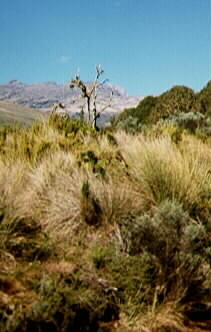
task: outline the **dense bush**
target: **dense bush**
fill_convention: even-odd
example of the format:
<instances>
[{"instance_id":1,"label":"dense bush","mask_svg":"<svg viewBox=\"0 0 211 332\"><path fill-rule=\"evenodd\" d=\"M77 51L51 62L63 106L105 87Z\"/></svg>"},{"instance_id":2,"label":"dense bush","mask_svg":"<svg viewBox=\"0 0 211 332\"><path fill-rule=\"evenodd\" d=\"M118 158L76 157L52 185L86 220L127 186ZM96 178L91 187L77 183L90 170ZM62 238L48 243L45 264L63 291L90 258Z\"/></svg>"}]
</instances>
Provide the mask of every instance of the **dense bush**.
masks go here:
<instances>
[{"instance_id":1,"label":"dense bush","mask_svg":"<svg viewBox=\"0 0 211 332\"><path fill-rule=\"evenodd\" d=\"M154 109L157 103L157 98L152 96L148 96L141 100L137 107L131 108L124 110L124 112L120 113L117 123L124 121L128 119L128 117L132 117L137 119L138 124L148 122L148 119L151 113Z\"/></svg>"},{"instance_id":2,"label":"dense bush","mask_svg":"<svg viewBox=\"0 0 211 332\"><path fill-rule=\"evenodd\" d=\"M197 94L197 99L195 107L198 111L205 115L210 117L211 115L211 81L209 81L205 87Z\"/></svg>"},{"instance_id":3,"label":"dense bush","mask_svg":"<svg viewBox=\"0 0 211 332\"><path fill-rule=\"evenodd\" d=\"M210 117L211 113L211 89L210 91L211 85L209 81L207 86L198 93L194 93L194 91L184 86L176 86L157 97L149 96L140 101L137 107L124 110L115 121L113 121L112 126L116 128L121 129L134 134L144 130L145 132L147 127L149 132L154 124L158 126L162 132L162 126L165 127L169 125L175 126L181 130L188 130L192 133L196 133L200 139L205 140L211 135Z\"/></svg>"}]
</instances>

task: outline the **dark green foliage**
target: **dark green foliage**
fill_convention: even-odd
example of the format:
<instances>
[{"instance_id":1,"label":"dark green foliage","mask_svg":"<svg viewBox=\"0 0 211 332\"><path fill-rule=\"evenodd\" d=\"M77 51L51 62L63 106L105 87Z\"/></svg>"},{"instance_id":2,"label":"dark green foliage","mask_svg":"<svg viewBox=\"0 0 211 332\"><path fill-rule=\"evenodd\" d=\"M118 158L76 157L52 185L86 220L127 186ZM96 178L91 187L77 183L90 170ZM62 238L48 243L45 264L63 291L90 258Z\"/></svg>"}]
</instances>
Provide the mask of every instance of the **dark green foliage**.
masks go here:
<instances>
[{"instance_id":1,"label":"dark green foliage","mask_svg":"<svg viewBox=\"0 0 211 332\"><path fill-rule=\"evenodd\" d=\"M91 150L89 150L85 152L81 152L80 154L80 158L82 162L86 163L90 163L93 168L95 167L98 161L98 159L94 152Z\"/></svg>"},{"instance_id":2,"label":"dark green foliage","mask_svg":"<svg viewBox=\"0 0 211 332\"><path fill-rule=\"evenodd\" d=\"M87 181L83 183L81 190L81 216L85 223L92 226L100 224L102 219L102 210L101 208L98 200L91 191L90 185L88 181L87 179Z\"/></svg>"},{"instance_id":3,"label":"dark green foliage","mask_svg":"<svg viewBox=\"0 0 211 332\"><path fill-rule=\"evenodd\" d=\"M211 81L209 81L205 87L197 94L197 100L195 108L200 112L205 115L210 117L211 115Z\"/></svg>"},{"instance_id":4,"label":"dark green foliage","mask_svg":"<svg viewBox=\"0 0 211 332\"><path fill-rule=\"evenodd\" d=\"M110 263L113 261L114 253L114 248L111 246L108 246L104 247L98 247L94 248L92 256L93 263L96 268L96 269L100 269L105 267Z\"/></svg>"},{"instance_id":5,"label":"dark green foliage","mask_svg":"<svg viewBox=\"0 0 211 332\"><path fill-rule=\"evenodd\" d=\"M125 109L113 123L113 126L120 128L132 133L141 131L143 125L150 125L155 124L162 119L173 121L180 127L184 129L188 129L193 132L201 125L206 127L205 123L211 114L211 83L209 82L205 88L199 93L194 93L193 89L183 86L176 86L158 97L148 96L141 101L137 107ZM207 128L205 132L210 131Z\"/></svg>"},{"instance_id":6,"label":"dark green foliage","mask_svg":"<svg viewBox=\"0 0 211 332\"><path fill-rule=\"evenodd\" d=\"M162 118L164 119L175 114L182 113L180 112L186 113L192 111L193 108L196 100L196 96L193 90L187 87L183 86L176 86L159 96L158 99L157 103L151 118L149 121L155 122Z\"/></svg>"},{"instance_id":7,"label":"dark green foliage","mask_svg":"<svg viewBox=\"0 0 211 332\"><path fill-rule=\"evenodd\" d=\"M90 189L89 182L87 181L85 182L84 182L81 189L82 197L85 197L83 198L88 199L90 196Z\"/></svg>"},{"instance_id":8,"label":"dark green foliage","mask_svg":"<svg viewBox=\"0 0 211 332\"><path fill-rule=\"evenodd\" d=\"M150 115L151 111L153 110L156 105L157 101L157 97L150 96L146 97L139 103L137 107L127 109L119 115L118 122L120 121L120 122L125 120L129 117L131 116L137 119L139 123L145 123Z\"/></svg>"},{"instance_id":9,"label":"dark green foliage","mask_svg":"<svg viewBox=\"0 0 211 332\"><path fill-rule=\"evenodd\" d=\"M119 307L115 298L112 294L106 294L101 287L94 287L87 281L82 278L78 278L72 275L66 281L56 280L52 280L50 277L46 276L41 279L37 289L39 297L38 301L34 303L31 309L27 310L23 307L20 307L16 312L12 320L8 322L7 327L3 326L1 331L6 332L28 332L35 331L39 332L52 331L58 332L62 331L87 332L95 332L99 331L101 321L102 322L108 322L119 318Z\"/></svg>"},{"instance_id":10,"label":"dark green foliage","mask_svg":"<svg viewBox=\"0 0 211 332\"><path fill-rule=\"evenodd\" d=\"M165 119L174 114L181 112L190 112L192 109L196 99L195 93L190 89L186 87L182 86L175 86L170 90L164 93L158 97L149 96L143 99L136 108L126 109L122 114L121 113L117 122L120 122L126 119L130 116L137 118L139 123L144 124L151 124L155 123L161 119Z\"/></svg>"}]
</instances>

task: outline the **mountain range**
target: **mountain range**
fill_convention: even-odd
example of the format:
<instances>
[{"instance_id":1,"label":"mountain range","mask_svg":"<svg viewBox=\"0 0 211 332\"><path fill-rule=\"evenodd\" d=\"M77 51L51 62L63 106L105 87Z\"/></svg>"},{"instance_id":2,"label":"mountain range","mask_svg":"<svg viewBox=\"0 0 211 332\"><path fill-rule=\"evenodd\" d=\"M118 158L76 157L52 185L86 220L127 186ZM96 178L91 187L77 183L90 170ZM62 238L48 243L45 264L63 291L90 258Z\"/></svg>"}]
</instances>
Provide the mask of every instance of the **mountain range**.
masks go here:
<instances>
[{"instance_id":1,"label":"mountain range","mask_svg":"<svg viewBox=\"0 0 211 332\"><path fill-rule=\"evenodd\" d=\"M84 100L81 96L80 90L76 88L72 89L69 88L68 84L58 84L55 82L48 82L27 84L17 80L13 80L4 84L0 84L0 101L15 104L27 106L33 109L37 109L44 112L47 112L52 110L54 104L61 103L65 105L65 108L69 115L74 116L78 116L84 104ZM105 123L111 116L116 115L125 109L136 106L142 98L140 97L130 97L124 89L118 86L108 83L99 87L98 91L97 104L99 112L103 108L110 103L109 107L105 111L100 118L100 122ZM85 82L88 87L92 85L92 82ZM112 99L111 97L112 92Z\"/></svg>"}]
</instances>

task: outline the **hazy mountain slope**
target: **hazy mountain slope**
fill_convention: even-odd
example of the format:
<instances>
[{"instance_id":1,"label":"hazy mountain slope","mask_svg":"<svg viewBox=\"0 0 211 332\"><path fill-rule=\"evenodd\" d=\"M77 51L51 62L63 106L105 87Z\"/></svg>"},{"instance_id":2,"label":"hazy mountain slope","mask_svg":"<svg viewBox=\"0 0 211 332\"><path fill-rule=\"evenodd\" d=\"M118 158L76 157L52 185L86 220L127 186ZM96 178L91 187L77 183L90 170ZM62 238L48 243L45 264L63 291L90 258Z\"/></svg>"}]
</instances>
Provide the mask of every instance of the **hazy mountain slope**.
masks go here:
<instances>
[{"instance_id":1,"label":"hazy mountain slope","mask_svg":"<svg viewBox=\"0 0 211 332\"><path fill-rule=\"evenodd\" d=\"M21 105L13 104L8 102L4 102L0 101L0 124L4 123L7 124L14 122L17 122L26 124L30 124L35 120L42 119L45 115L43 113L28 107Z\"/></svg>"},{"instance_id":2,"label":"hazy mountain slope","mask_svg":"<svg viewBox=\"0 0 211 332\"><path fill-rule=\"evenodd\" d=\"M6 84L0 84L0 101L4 101L6 100L16 104L26 105L34 108L38 108L44 111L51 110L53 105L60 102L64 103L68 114L75 115L80 112L83 105L84 105L84 101L81 97L81 93L79 89L70 89L68 84L63 85L52 82L26 84L16 80L13 80ZM100 111L104 106L109 104L111 93L113 93L111 104L106 110L101 118L101 122L105 122L113 115L122 111L126 108L136 106L142 97L129 97L123 88L110 84L105 84L99 88L98 93L97 106ZM87 85L92 84L90 81Z\"/></svg>"}]
</instances>

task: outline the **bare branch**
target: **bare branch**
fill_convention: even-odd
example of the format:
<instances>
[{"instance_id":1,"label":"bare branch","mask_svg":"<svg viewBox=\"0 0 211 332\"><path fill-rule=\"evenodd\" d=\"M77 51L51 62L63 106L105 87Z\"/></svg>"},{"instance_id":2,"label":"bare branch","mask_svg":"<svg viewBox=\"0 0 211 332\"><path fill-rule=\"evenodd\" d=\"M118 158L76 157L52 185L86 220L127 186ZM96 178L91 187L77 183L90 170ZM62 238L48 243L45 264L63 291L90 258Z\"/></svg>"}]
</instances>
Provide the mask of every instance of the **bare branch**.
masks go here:
<instances>
[{"instance_id":1,"label":"bare branch","mask_svg":"<svg viewBox=\"0 0 211 332\"><path fill-rule=\"evenodd\" d=\"M80 78L80 75L76 74L75 79L72 79L69 85L70 88L72 89L76 87L80 89L82 93L82 97L87 100L86 101L88 114L88 121L90 124L91 120L91 113L92 115L92 119L93 125L95 129L97 128L96 123L97 118L99 118L101 113L105 111L107 108L111 106L111 101L113 93L112 91L112 93L108 104L106 104L100 112L97 112L97 90L98 90L100 86L102 86L108 82L108 79L101 81L100 80L101 75L104 73L104 69L100 66L102 65L97 65L96 68L96 76L94 81L90 89L88 89L88 85L83 82ZM91 109L91 105L93 105L92 111Z\"/></svg>"},{"instance_id":2,"label":"bare branch","mask_svg":"<svg viewBox=\"0 0 211 332\"><path fill-rule=\"evenodd\" d=\"M52 113L54 113L59 109L63 109L64 110L65 109L65 105L61 103L57 103L53 105Z\"/></svg>"}]
</instances>

